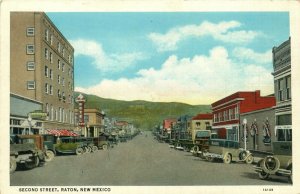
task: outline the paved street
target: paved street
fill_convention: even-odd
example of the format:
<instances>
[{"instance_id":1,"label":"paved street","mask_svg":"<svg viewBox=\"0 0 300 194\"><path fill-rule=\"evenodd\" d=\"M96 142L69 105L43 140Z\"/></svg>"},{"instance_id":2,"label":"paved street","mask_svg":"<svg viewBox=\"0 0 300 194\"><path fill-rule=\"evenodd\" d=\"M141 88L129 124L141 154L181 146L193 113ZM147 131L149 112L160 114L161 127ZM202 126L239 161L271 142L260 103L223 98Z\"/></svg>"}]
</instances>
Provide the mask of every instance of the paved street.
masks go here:
<instances>
[{"instance_id":1,"label":"paved street","mask_svg":"<svg viewBox=\"0 0 300 194\"><path fill-rule=\"evenodd\" d=\"M53 161L48 163L43 167L39 167L31 170L21 171L17 171L10 176L11 186L70 186L74 185L81 186L90 185L88 186L106 185L110 186L123 185L137 186L182 185L188 186L203 185L291 185L286 177L280 177L274 176L267 180L260 180L251 165L240 163L224 164L220 162L208 162L192 156L191 153L170 149L166 143L158 143L148 131L146 137L146 134L136 136L133 140L120 144L107 151L99 150L97 153L85 154L79 156L73 155L56 156Z\"/></svg>"}]
</instances>

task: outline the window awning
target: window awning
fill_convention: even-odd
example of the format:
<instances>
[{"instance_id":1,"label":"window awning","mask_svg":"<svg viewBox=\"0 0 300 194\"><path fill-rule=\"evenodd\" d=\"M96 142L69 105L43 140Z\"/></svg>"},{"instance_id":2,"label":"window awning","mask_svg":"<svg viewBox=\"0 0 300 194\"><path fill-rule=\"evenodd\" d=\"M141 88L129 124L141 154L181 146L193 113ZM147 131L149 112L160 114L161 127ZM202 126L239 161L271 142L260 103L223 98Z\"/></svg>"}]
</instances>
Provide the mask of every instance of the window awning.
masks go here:
<instances>
[{"instance_id":1,"label":"window awning","mask_svg":"<svg viewBox=\"0 0 300 194\"><path fill-rule=\"evenodd\" d=\"M72 131L65 129L48 129L46 130L48 134L52 134L56 136L79 136L78 134Z\"/></svg>"}]
</instances>

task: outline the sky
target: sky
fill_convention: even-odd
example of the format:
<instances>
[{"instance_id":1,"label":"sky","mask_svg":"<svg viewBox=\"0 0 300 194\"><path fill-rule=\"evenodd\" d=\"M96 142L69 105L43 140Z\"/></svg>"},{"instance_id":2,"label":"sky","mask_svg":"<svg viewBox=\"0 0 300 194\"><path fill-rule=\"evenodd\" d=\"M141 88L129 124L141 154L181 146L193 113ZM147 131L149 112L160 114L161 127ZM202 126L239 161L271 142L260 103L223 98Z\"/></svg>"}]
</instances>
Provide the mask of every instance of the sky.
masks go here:
<instances>
[{"instance_id":1,"label":"sky","mask_svg":"<svg viewBox=\"0 0 300 194\"><path fill-rule=\"evenodd\" d=\"M272 57L272 48L279 45L288 39L290 35L289 26L289 12L46 12L48 16L75 49L74 57L75 91L96 95L101 97L122 100L143 100L159 102L181 102L195 105L202 104L210 104L238 91L249 91L260 90L262 95L271 95L274 91Z\"/></svg>"}]
</instances>

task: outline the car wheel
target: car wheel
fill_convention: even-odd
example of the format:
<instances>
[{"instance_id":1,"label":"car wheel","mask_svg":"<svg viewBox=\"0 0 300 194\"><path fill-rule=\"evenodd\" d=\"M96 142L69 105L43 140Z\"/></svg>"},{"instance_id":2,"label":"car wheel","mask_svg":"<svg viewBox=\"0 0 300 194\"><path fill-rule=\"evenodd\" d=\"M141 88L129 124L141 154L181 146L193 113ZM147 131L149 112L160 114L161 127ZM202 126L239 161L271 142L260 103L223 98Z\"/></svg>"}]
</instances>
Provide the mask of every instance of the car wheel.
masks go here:
<instances>
[{"instance_id":1,"label":"car wheel","mask_svg":"<svg viewBox=\"0 0 300 194\"><path fill-rule=\"evenodd\" d=\"M232 158L231 154L227 153L226 153L223 159L223 162L226 164L230 164L232 160Z\"/></svg>"},{"instance_id":2,"label":"car wheel","mask_svg":"<svg viewBox=\"0 0 300 194\"><path fill-rule=\"evenodd\" d=\"M107 150L108 148L107 144L104 144L102 147L103 150Z\"/></svg>"},{"instance_id":3,"label":"car wheel","mask_svg":"<svg viewBox=\"0 0 300 194\"><path fill-rule=\"evenodd\" d=\"M17 167L17 163L15 158L14 157L10 157L10 173L14 173Z\"/></svg>"},{"instance_id":4,"label":"car wheel","mask_svg":"<svg viewBox=\"0 0 300 194\"><path fill-rule=\"evenodd\" d=\"M29 162L25 162L25 168L30 169L32 169L38 166L40 161L39 162L39 158L40 157L36 156L34 157L34 161Z\"/></svg>"},{"instance_id":5,"label":"car wheel","mask_svg":"<svg viewBox=\"0 0 300 194\"><path fill-rule=\"evenodd\" d=\"M267 156L267 158L266 156L262 162L261 166L263 170L264 171L269 174L274 174L278 170L280 166L280 162L276 157L272 156Z\"/></svg>"},{"instance_id":6,"label":"car wheel","mask_svg":"<svg viewBox=\"0 0 300 194\"><path fill-rule=\"evenodd\" d=\"M54 152L50 150L47 150L45 156L45 161L48 162L52 161L55 156Z\"/></svg>"},{"instance_id":7,"label":"car wheel","mask_svg":"<svg viewBox=\"0 0 300 194\"><path fill-rule=\"evenodd\" d=\"M76 149L76 155L80 155L83 154L84 151L83 148L80 147Z\"/></svg>"},{"instance_id":8,"label":"car wheel","mask_svg":"<svg viewBox=\"0 0 300 194\"><path fill-rule=\"evenodd\" d=\"M98 147L96 146L92 146L92 152L96 152L98 149Z\"/></svg>"},{"instance_id":9,"label":"car wheel","mask_svg":"<svg viewBox=\"0 0 300 194\"><path fill-rule=\"evenodd\" d=\"M245 159L247 160L245 160L247 164L252 164L254 160L253 155L251 154Z\"/></svg>"},{"instance_id":10,"label":"car wheel","mask_svg":"<svg viewBox=\"0 0 300 194\"><path fill-rule=\"evenodd\" d=\"M264 180L268 178L269 176L269 174L263 171L262 171L258 173L260 179Z\"/></svg>"}]
</instances>

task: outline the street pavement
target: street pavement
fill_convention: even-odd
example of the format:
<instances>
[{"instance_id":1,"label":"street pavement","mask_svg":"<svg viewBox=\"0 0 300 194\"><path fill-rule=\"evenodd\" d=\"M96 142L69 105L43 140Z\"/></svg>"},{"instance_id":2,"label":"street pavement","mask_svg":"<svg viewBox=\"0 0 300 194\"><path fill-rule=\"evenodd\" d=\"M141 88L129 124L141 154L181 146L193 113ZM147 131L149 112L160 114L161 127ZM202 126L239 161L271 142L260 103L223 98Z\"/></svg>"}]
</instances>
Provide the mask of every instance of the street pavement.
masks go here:
<instances>
[{"instance_id":1,"label":"street pavement","mask_svg":"<svg viewBox=\"0 0 300 194\"><path fill-rule=\"evenodd\" d=\"M260 180L250 164L238 163L224 164L221 162L209 162L193 156L188 152L180 151L169 148L168 144L157 142L153 137L150 132L146 132L141 135L138 135L128 142L120 143L113 148L105 151L101 150L94 153L79 155L68 155L56 156L53 161L46 163L43 167L39 167L31 170L19 170L10 175L10 186L97 186L101 185L114 186L196 186L227 185L238 186L247 185L251 186L258 185L270 185L287 186L291 185L286 177L271 176L268 180Z\"/></svg>"}]
</instances>

